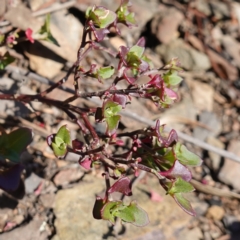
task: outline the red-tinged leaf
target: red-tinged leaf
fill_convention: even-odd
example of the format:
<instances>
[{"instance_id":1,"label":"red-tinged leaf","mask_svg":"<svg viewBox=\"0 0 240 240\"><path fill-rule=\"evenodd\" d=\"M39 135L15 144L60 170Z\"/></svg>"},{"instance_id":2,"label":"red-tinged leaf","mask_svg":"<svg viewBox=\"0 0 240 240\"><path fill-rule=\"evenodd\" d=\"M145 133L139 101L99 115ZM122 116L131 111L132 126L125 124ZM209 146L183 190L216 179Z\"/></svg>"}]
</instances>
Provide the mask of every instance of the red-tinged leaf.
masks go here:
<instances>
[{"instance_id":1,"label":"red-tinged leaf","mask_svg":"<svg viewBox=\"0 0 240 240\"><path fill-rule=\"evenodd\" d=\"M127 96L125 95L118 94L114 94L113 97L112 101L113 100L115 102L116 102L122 106L122 108L125 108L127 100Z\"/></svg>"},{"instance_id":2,"label":"red-tinged leaf","mask_svg":"<svg viewBox=\"0 0 240 240\"><path fill-rule=\"evenodd\" d=\"M165 88L164 91L164 92L170 99L174 100L178 99L178 96L176 92L169 88Z\"/></svg>"},{"instance_id":3,"label":"red-tinged leaf","mask_svg":"<svg viewBox=\"0 0 240 240\"><path fill-rule=\"evenodd\" d=\"M100 198L102 197L97 196L96 199L93 209L93 217L96 219L102 219L101 211L104 205L104 199Z\"/></svg>"},{"instance_id":4,"label":"red-tinged leaf","mask_svg":"<svg viewBox=\"0 0 240 240\"><path fill-rule=\"evenodd\" d=\"M104 118L103 113L103 109L99 107L97 107L95 114L95 121L98 122L102 122Z\"/></svg>"},{"instance_id":5,"label":"red-tinged leaf","mask_svg":"<svg viewBox=\"0 0 240 240\"><path fill-rule=\"evenodd\" d=\"M17 189L19 185L21 176L21 173L23 169L23 166L19 164L16 164L8 170L1 172L0 173L0 188L7 191L13 191Z\"/></svg>"},{"instance_id":6,"label":"red-tinged leaf","mask_svg":"<svg viewBox=\"0 0 240 240\"><path fill-rule=\"evenodd\" d=\"M190 215L195 216L196 216L196 214L190 203L187 199L182 196L182 193L175 193L173 196L173 197L176 202L184 211Z\"/></svg>"},{"instance_id":7,"label":"red-tinged leaf","mask_svg":"<svg viewBox=\"0 0 240 240\"><path fill-rule=\"evenodd\" d=\"M85 157L84 159L79 161L79 164L84 168L87 170L90 170L91 168L92 161L91 160L89 157Z\"/></svg>"},{"instance_id":8,"label":"red-tinged leaf","mask_svg":"<svg viewBox=\"0 0 240 240\"><path fill-rule=\"evenodd\" d=\"M81 150L83 147L84 145L85 144L77 139L74 140L72 140L72 146L74 151L79 150Z\"/></svg>"},{"instance_id":9,"label":"red-tinged leaf","mask_svg":"<svg viewBox=\"0 0 240 240\"><path fill-rule=\"evenodd\" d=\"M172 145L172 144L177 142L178 141L178 137L177 133L173 128L170 132L167 138L162 136L161 132L162 128L162 126L160 126L160 122L161 121L157 120L155 129L157 136L158 140L162 145L164 147L168 147Z\"/></svg>"},{"instance_id":10,"label":"red-tinged leaf","mask_svg":"<svg viewBox=\"0 0 240 240\"><path fill-rule=\"evenodd\" d=\"M161 89L165 88L164 87L163 83L164 84L162 77L158 74L155 74L157 75L153 75L155 76L151 78L151 80L145 85L149 85L155 88Z\"/></svg>"},{"instance_id":11,"label":"red-tinged leaf","mask_svg":"<svg viewBox=\"0 0 240 240\"><path fill-rule=\"evenodd\" d=\"M149 69L149 65L146 61L142 60L141 59L141 63L138 68L140 72L143 72L148 70Z\"/></svg>"},{"instance_id":12,"label":"red-tinged leaf","mask_svg":"<svg viewBox=\"0 0 240 240\"><path fill-rule=\"evenodd\" d=\"M103 40L104 40L105 36L111 32L108 29L104 28L99 28L101 29L97 28L99 29L95 28L95 27L93 23L94 22L89 21L91 22L88 23L91 29L92 30L95 37L98 43L99 42Z\"/></svg>"},{"instance_id":13,"label":"red-tinged leaf","mask_svg":"<svg viewBox=\"0 0 240 240\"><path fill-rule=\"evenodd\" d=\"M146 41L144 37L141 37L136 44L137 46L145 48L143 47L145 47Z\"/></svg>"},{"instance_id":14,"label":"red-tinged leaf","mask_svg":"<svg viewBox=\"0 0 240 240\"><path fill-rule=\"evenodd\" d=\"M119 192L127 196L131 196L132 195L131 186L132 188L131 184L131 180L127 177L125 176L116 181L108 191L109 193L118 192Z\"/></svg>"},{"instance_id":15,"label":"red-tinged leaf","mask_svg":"<svg viewBox=\"0 0 240 240\"><path fill-rule=\"evenodd\" d=\"M120 46L119 53L120 58L124 65L126 66L127 65L126 58L127 54L129 50L130 49L124 46Z\"/></svg>"},{"instance_id":16,"label":"red-tinged leaf","mask_svg":"<svg viewBox=\"0 0 240 240\"><path fill-rule=\"evenodd\" d=\"M125 80L127 80L128 83L132 85L134 85L134 84L136 80L136 78L128 75L128 70L130 69L126 68L125 68L123 72L123 76Z\"/></svg>"},{"instance_id":17,"label":"red-tinged leaf","mask_svg":"<svg viewBox=\"0 0 240 240\"><path fill-rule=\"evenodd\" d=\"M161 175L166 177L170 179L172 179L180 177L184 180L188 182L192 179L192 175L189 169L183 165L177 160L176 160L173 166L168 171L160 172Z\"/></svg>"}]
</instances>

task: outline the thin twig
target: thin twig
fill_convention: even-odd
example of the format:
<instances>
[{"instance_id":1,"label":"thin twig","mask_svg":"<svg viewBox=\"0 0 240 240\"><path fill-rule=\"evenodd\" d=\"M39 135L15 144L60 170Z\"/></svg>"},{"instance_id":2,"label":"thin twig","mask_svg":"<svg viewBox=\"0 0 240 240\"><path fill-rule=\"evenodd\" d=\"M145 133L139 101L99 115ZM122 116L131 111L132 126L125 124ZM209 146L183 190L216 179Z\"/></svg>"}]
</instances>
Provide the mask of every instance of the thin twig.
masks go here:
<instances>
[{"instance_id":1,"label":"thin twig","mask_svg":"<svg viewBox=\"0 0 240 240\"><path fill-rule=\"evenodd\" d=\"M221 197L226 197L240 199L240 194L233 192L217 188L207 185L202 184L199 182L193 179L190 182L196 189L197 190L206 194L208 194Z\"/></svg>"},{"instance_id":2,"label":"thin twig","mask_svg":"<svg viewBox=\"0 0 240 240\"><path fill-rule=\"evenodd\" d=\"M51 6L47 8L43 9L37 11L32 13L32 14L33 17L37 17L53 12L68 8L69 8L75 5L76 4L76 0L71 0L73 1L69 1L61 4L54 4Z\"/></svg>"}]
</instances>

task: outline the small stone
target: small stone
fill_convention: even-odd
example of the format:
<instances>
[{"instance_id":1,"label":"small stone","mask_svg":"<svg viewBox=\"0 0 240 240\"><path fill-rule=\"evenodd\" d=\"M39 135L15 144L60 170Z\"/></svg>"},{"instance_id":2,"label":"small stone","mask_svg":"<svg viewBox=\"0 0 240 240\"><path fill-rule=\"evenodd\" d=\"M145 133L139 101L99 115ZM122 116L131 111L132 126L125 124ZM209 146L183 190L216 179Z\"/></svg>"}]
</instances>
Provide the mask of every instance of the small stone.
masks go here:
<instances>
[{"instance_id":1,"label":"small stone","mask_svg":"<svg viewBox=\"0 0 240 240\"><path fill-rule=\"evenodd\" d=\"M207 217L212 218L216 220L221 220L224 216L225 212L223 208L219 206L215 205L214 205L210 207L207 212Z\"/></svg>"},{"instance_id":2,"label":"small stone","mask_svg":"<svg viewBox=\"0 0 240 240\"><path fill-rule=\"evenodd\" d=\"M151 26L151 30L153 34L155 34L159 41L163 43L168 43L172 40L178 37L178 28L182 21L184 17L183 13L179 11L175 8L169 8L165 10L160 12L157 12L152 21Z\"/></svg>"},{"instance_id":3,"label":"small stone","mask_svg":"<svg viewBox=\"0 0 240 240\"><path fill-rule=\"evenodd\" d=\"M26 193L33 193L36 188L37 190L37 188L43 180L43 179L38 176L34 173L31 173L29 177L25 179L25 189Z\"/></svg>"},{"instance_id":4,"label":"small stone","mask_svg":"<svg viewBox=\"0 0 240 240\"><path fill-rule=\"evenodd\" d=\"M59 172L55 175L54 180L53 180L57 187L58 186L65 186L80 179L84 174L84 172L79 168L81 167L76 167L78 168L72 168L64 169Z\"/></svg>"},{"instance_id":5,"label":"small stone","mask_svg":"<svg viewBox=\"0 0 240 240\"><path fill-rule=\"evenodd\" d=\"M218 154L210 151L209 154L209 156L211 160L211 167L214 171L218 171L220 166L221 160L221 156ZM219 140L218 139L211 136L210 135L207 139L207 143L209 143L211 145L221 149L224 149L224 144Z\"/></svg>"},{"instance_id":6,"label":"small stone","mask_svg":"<svg viewBox=\"0 0 240 240\"><path fill-rule=\"evenodd\" d=\"M233 161L229 159L226 159L222 168L221 169L219 174L218 177L223 183L228 184L232 186L238 191L240 191L240 182L238 181L240 174L240 170L239 163ZM232 140L229 145L228 147L228 151L240 156L240 141L234 140Z\"/></svg>"}]
</instances>

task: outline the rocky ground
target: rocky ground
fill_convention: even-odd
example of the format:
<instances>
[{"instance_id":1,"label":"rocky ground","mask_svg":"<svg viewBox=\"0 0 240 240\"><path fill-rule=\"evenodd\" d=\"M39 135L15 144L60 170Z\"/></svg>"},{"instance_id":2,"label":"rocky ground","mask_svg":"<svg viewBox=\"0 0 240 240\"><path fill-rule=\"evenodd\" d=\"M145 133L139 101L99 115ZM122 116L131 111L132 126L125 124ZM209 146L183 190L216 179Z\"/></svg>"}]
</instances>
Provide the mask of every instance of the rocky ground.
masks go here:
<instances>
[{"instance_id":1,"label":"rocky ground","mask_svg":"<svg viewBox=\"0 0 240 240\"><path fill-rule=\"evenodd\" d=\"M240 180L240 163L231 159L230 153L234 153L240 160L240 80L239 76L240 64L240 2L229 0L161 0L132 0L133 8L139 26L129 31L125 27L121 27L122 37L112 34L110 38L111 46L117 48L122 44L133 45L141 35L147 39L147 54L157 67L173 58L178 56L185 71L181 74L184 80L180 87L181 100L172 108L160 111L151 101L133 101L128 110L134 110L138 115L150 120L161 118L161 122L192 137L194 144L183 139L189 148L203 158L203 166L192 169L194 178L193 184L197 190L189 197L197 213L197 217L192 217L183 212L170 197L166 196L156 180L149 175L144 176L134 187L133 192L141 207L149 213L150 224L142 228L118 224L114 227L107 222L92 219L92 209L95 195L104 189L104 181L101 174L101 169L86 171L79 166L75 155L68 154L65 160L56 159L44 140L50 133L55 132L62 124L67 124L73 138L79 135L78 127L69 120L60 110L36 103L32 106L42 114L37 117L31 113L27 107L19 103L0 101L0 123L5 129L10 129L17 125L30 127L35 132L34 141L22 156L25 169L21 184L18 190L13 193L0 192L0 239L39 240L51 239L56 240L100 239L143 240L151 239L166 240L240 240ZM86 8L94 4L101 5L114 9L119 5L119 1L92 0L27 0L15 0L0 9L0 33L5 33L17 28L24 30L28 27L39 29L45 13L53 8L51 27L56 39L60 41L61 48L36 42L32 44L24 42L8 51L18 60L1 73L0 84L0 91L7 93L20 93L33 94L46 88L45 78L55 81L60 80L75 58L81 39L82 24ZM131 130L147 126L126 116L122 118L123 128ZM97 52L96 55L90 55L88 60L100 63L109 62L109 57ZM82 87L85 91L100 89L102 85L89 82L82 83ZM68 92L56 90L49 95L57 99L64 99L68 97ZM209 150L209 146L227 150L229 155L224 156ZM91 101L79 100L77 104L92 106ZM205 142L208 147L203 148L197 144L198 139ZM72 75L66 87L72 88Z\"/></svg>"}]
</instances>

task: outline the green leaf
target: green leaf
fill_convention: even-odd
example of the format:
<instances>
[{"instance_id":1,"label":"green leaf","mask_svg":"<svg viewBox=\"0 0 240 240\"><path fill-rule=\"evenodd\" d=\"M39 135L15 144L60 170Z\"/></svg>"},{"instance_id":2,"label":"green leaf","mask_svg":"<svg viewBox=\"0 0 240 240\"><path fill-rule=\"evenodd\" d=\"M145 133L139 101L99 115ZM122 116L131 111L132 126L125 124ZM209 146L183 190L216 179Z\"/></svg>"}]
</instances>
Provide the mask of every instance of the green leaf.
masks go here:
<instances>
[{"instance_id":1,"label":"green leaf","mask_svg":"<svg viewBox=\"0 0 240 240\"><path fill-rule=\"evenodd\" d=\"M177 143L174 147L174 151L179 162L183 164L184 165L194 166L198 166L201 165L202 161L200 157L195 154L191 152L182 144L181 143Z\"/></svg>"},{"instance_id":2,"label":"green leaf","mask_svg":"<svg viewBox=\"0 0 240 240\"><path fill-rule=\"evenodd\" d=\"M173 197L176 202L184 211L193 216L197 215L196 214L192 207L190 203L187 199L183 197L181 193L175 193Z\"/></svg>"},{"instance_id":3,"label":"green leaf","mask_svg":"<svg viewBox=\"0 0 240 240\"><path fill-rule=\"evenodd\" d=\"M178 76L178 72L176 71L169 71L169 72L163 75L164 82L169 85L174 86L179 84L180 82L181 84L182 78L183 77Z\"/></svg>"},{"instance_id":4,"label":"green leaf","mask_svg":"<svg viewBox=\"0 0 240 240\"><path fill-rule=\"evenodd\" d=\"M40 39L43 40L50 42L58 46L59 47L60 47L59 43L57 41L53 36L50 30L50 14L47 14L45 20L44 24L43 25L39 31L37 32L41 35Z\"/></svg>"},{"instance_id":5,"label":"green leaf","mask_svg":"<svg viewBox=\"0 0 240 240\"><path fill-rule=\"evenodd\" d=\"M194 188L189 182L185 181L181 178L177 178L175 182L174 181L170 189L169 188L167 193L173 196L176 193L184 193L191 192L195 190Z\"/></svg>"},{"instance_id":6,"label":"green leaf","mask_svg":"<svg viewBox=\"0 0 240 240\"><path fill-rule=\"evenodd\" d=\"M139 45L134 45L134 46L130 48L129 53L133 53L139 58L141 58L144 52L145 48L143 47L137 46Z\"/></svg>"},{"instance_id":7,"label":"green leaf","mask_svg":"<svg viewBox=\"0 0 240 240\"><path fill-rule=\"evenodd\" d=\"M133 52L129 52L127 55L127 63L131 66L135 68L138 68L141 63L141 59Z\"/></svg>"},{"instance_id":8,"label":"green leaf","mask_svg":"<svg viewBox=\"0 0 240 240\"><path fill-rule=\"evenodd\" d=\"M71 141L69 130L66 127L66 125L63 125L58 131L55 137L54 136L54 141L53 141L51 146L52 146L54 153L57 157L64 157L67 152L67 145L70 145Z\"/></svg>"},{"instance_id":9,"label":"green leaf","mask_svg":"<svg viewBox=\"0 0 240 240\"><path fill-rule=\"evenodd\" d=\"M111 201L107 202L104 206L101 211L102 219L110 221L113 225L115 222L114 210L117 206L122 204L122 202L120 201Z\"/></svg>"},{"instance_id":10,"label":"green leaf","mask_svg":"<svg viewBox=\"0 0 240 240\"><path fill-rule=\"evenodd\" d=\"M129 23L134 24L136 24L136 21L134 17L135 17L135 15L133 12L129 14L126 16L126 21L129 25Z\"/></svg>"},{"instance_id":11,"label":"green leaf","mask_svg":"<svg viewBox=\"0 0 240 240\"><path fill-rule=\"evenodd\" d=\"M56 135L56 137L60 138L61 139L62 139L65 144L70 144L71 142L70 133L66 126L67 125L63 125L58 131Z\"/></svg>"},{"instance_id":12,"label":"green leaf","mask_svg":"<svg viewBox=\"0 0 240 240\"><path fill-rule=\"evenodd\" d=\"M61 144L64 143L63 139L59 137L55 136L55 140L54 138L55 143L59 148Z\"/></svg>"},{"instance_id":13,"label":"green leaf","mask_svg":"<svg viewBox=\"0 0 240 240\"><path fill-rule=\"evenodd\" d=\"M53 142L51 146L52 146L54 153L57 157L61 157L65 156L65 155L67 152L67 147L65 143L63 143L59 146Z\"/></svg>"},{"instance_id":14,"label":"green leaf","mask_svg":"<svg viewBox=\"0 0 240 240\"><path fill-rule=\"evenodd\" d=\"M114 215L117 217L121 218L123 221L131 223L136 226L141 227L147 225L149 222L148 216L146 212L141 208L139 207L135 201L132 201L129 206L122 205L118 206L114 209Z\"/></svg>"},{"instance_id":15,"label":"green leaf","mask_svg":"<svg viewBox=\"0 0 240 240\"><path fill-rule=\"evenodd\" d=\"M126 171L124 167L122 166L116 166L116 167L113 171L115 176L118 177L122 176L122 173L123 175Z\"/></svg>"},{"instance_id":16,"label":"green leaf","mask_svg":"<svg viewBox=\"0 0 240 240\"><path fill-rule=\"evenodd\" d=\"M121 218L122 220L129 223L132 223L136 220L135 219L133 212L130 208L130 207L122 205L123 206L118 206L114 211L114 216Z\"/></svg>"},{"instance_id":17,"label":"green leaf","mask_svg":"<svg viewBox=\"0 0 240 240\"><path fill-rule=\"evenodd\" d=\"M114 116L119 113L119 111L122 109L121 105L110 100L108 100L104 105L104 117L107 118Z\"/></svg>"},{"instance_id":18,"label":"green leaf","mask_svg":"<svg viewBox=\"0 0 240 240\"><path fill-rule=\"evenodd\" d=\"M102 79L107 79L111 77L114 73L115 72L115 68L112 66L109 66L100 68L99 69L97 72L97 75Z\"/></svg>"},{"instance_id":19,"label":"green leaf","mask_svg":"<svg viewBox=\"0 0 240 240\"><path fill-rule=\"evenodd\" d=\"M116 115L111 117L106 118L107 127L107 131L108 133L112 133L113 131L117 129L119 121L120 121L121 116L120 115Z\"/></svg>"},{"instance_id":20,"label":"green leaf","mask_svg":"<svg viewBox=\"0 0 240 240\"><path fill-rule=\"evenodd\" d=\"M0 70L6 69L5 68L5 67L15 61L15 58L10 55L9 52L7 52L1 57L0 55Z\"/></svg>"},{"instance_id":21,"label":"green leaf","mask_svg":"<svg viewBox=\"0 0 240 240\"><path fill-rule=\"evenodd\" d=\"M113 12L103 7L93 7L92 9L88 9L86 13L86 17L88 20L92 20L94 24L95 25L100 28L105 28L109 26L111 24L116 20L116 14Z\"/></svg>"},{"instance_id":22,"label":"green leaf","mask_svg":"<svg viewBox=\"0 0 240 240\"><path fill-rule=\"evenodd\" d=\"M8 159L14 163L18 163L20 160L20 156L21 154L25 149L32 141L32 132L30 129L26 128L20 128L15 130L8 134L4 134L0 136L0 156L3 158Z\"/></svg>"}]
</instances>

